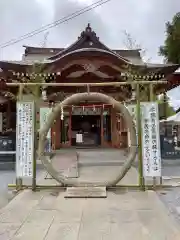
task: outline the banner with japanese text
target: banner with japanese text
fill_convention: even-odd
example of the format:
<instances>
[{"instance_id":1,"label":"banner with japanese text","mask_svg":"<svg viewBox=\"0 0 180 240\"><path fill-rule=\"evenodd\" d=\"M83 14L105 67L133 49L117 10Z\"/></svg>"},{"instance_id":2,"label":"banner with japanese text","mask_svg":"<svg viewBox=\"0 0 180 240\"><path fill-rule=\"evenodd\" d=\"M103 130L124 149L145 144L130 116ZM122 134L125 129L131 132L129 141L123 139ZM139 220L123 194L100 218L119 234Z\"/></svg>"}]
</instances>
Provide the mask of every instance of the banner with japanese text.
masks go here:
<instances>
[{"instance_id":1,"label":"banner with japanese text","mask_svg":"<svg viewBox=\"0 0 180 240\"><path fill-rule=\"evenodd\" d=\"M143 169L144 177L156 177L161 176L161 153L160 144L159 123L159 119L158 104L155 102L142 102L141 105L141 116L142 138L142 145L143 165ZM136 105L129 105L127 108L132 116L135 123L136 129L137 131L137 126L136 122L137 116L136 109Z\"/></svg>"},{"instance_id":2,"label":"banner with japanese text","mask_svg":"<svg viewBox=\"0 0 180 240\"><path fill-rule=\"evenodd\" d=\"M19 177L32 177L33 162L34 152L34 102L17 102L17 114L16 135L16 176Z\"/></svg>"},{"instance_id":3,"label":"banner with japanese text","mask_svg":"<svg viewBox=\"0 0 180 240\"><path fill-rule=\"evenodd\" d=\"M161 155L160 142L159 125L159 121L158 104L155 102L148 102L144 104L143 103L142 116L142 145L143 165L143 169L144 177L160 177L161 175Z\"/></svg>"}]
</instances>

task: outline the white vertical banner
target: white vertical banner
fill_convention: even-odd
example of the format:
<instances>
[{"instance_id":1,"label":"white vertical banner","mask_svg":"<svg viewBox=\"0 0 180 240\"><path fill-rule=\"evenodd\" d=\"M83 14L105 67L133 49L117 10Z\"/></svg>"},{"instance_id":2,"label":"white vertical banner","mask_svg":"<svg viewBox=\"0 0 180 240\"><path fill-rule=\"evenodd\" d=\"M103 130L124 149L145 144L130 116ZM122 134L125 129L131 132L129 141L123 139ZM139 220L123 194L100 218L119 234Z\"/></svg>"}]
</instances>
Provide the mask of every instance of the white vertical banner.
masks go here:
<instances>
[{"instance_id":1,"label":"white vertical banner","mask_svg":"<svg viewBox=\"0 0 180 240\"><path fill-rule=\"evenodd\" d=\"M46 122L48 117L48 115L52 112L52 108L46 107L41 107L40 110L40 127L41 129ZM50 152L51 150L51 129L50 129L47 135L47 139L46 152Z\"/></svg>"},{"instance_id":2,"label":"white vertical banner","mask_svg":"<svg viewBox=\"0 0 180 240\"><path fill-rule=\"evenodd\" d=\"M161 175L161 157L160 144L159 125L159 121L158 104L155 102L147 102L146 104L145 102L142 112L142 144L143 164L143 169L144 177L160 177Z\"/></svg>"},{"instance_id":3,"label":"white vertical banner","mask_svg":"<svg viewBox=\"0 0 180 240\"><path fill-rule=\"evenodd\" d=\"M16 176L19 177L32 177L33 162L34 152L34 102L17 102L17 116L16 137Z\"/></svg>"},{"instance_id":4,"label":"white vertical banner","mask_svg":"<svg viewBox=\"0 0 180 240\"><path fill-rule=\"evenodd\" d=\"M141 111L142 141L142 145L143 165L143 169L144 177L156 177L161 176L161 160L160 141L159 124L159 120L158 103L154 102L142 102L141 105ZM137 130L137 121L136 123L137 118L136 105L128 105L127 107L135 123L135 124Z\"/></svg>"}]
</instances>

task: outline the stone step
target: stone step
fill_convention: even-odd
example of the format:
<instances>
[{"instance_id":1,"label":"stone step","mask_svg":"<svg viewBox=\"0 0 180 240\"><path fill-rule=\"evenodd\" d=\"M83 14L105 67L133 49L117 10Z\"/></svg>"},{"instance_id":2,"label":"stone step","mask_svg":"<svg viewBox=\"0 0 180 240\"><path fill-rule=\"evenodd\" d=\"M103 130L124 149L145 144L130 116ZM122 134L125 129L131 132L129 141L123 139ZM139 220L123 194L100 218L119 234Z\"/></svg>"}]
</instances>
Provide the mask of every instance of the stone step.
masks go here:
<instances>
[{"instance_id":1,"label":"stone step","mask_svg":"<svg viewBox=\"0 0 180 240\"><path fill-rule=\"evenodd\" d=\"M106 188L107 187L67 187L66 191L65 198L105 198L107 197Z\"/></svg>"}]
</instances>

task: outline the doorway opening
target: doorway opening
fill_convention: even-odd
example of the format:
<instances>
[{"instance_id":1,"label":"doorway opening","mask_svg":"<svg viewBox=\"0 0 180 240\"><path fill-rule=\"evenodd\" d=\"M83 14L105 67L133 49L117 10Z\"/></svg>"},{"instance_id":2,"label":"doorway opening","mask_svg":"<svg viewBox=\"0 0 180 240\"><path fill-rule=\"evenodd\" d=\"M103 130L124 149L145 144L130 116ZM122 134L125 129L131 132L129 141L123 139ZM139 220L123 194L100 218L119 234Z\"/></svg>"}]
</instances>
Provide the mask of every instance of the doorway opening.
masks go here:
<instances>
[{"instance_id":1,"label":"doorway opening","mask_svg":"<svg viewBox=\"0 0 180 240\"><path fill-rule=\"evenodd\" d=\"M72 129L71 127L72 133L72 138L71 140L72 146L97 146L101 145L101 116L99 115L72 115Z\"/></svg>"}]
</instances>

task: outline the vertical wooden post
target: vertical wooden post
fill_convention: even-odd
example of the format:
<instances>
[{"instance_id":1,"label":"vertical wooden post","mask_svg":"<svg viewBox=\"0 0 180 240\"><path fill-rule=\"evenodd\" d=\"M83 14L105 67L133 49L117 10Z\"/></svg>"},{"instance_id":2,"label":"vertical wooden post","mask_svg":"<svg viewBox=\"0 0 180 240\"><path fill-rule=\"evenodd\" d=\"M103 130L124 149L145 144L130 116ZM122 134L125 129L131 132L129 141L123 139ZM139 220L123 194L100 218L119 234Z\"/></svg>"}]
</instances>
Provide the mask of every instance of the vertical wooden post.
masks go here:
<instances>
[{"instance_id":1,"label":"vertical wooden post","mask_svg":"<svg viewBox=\"0 0 180 240\"><path fill-rule=\"evenodd\" d=\"M72 146L72 106L69 110L69 127L68 132L69 142L69 146Z\"/></svg>"},{"instance_id":2,"label":"vertical wooden post","mask_svg":"<svg viewBox=\"0 0 180 240\"><path fill-rule=\"evenodd\" d=\"M16 177L16 189L17 191L22 189L22 187L23 183L22 178L18 177ZM18 101L22 101L22 96L23 98L22 94L23 96L23 85L20 85L19 88ZM17 107L16 108L17 110ZM17 162L17 159L16 160ZM17 169L16 170L17 172Z\"/></svg>"},{"instance_id":3,"label":"vertical wooden post","mask_svg":"<svg viewBox=\"0 0 180 240\"><path fill-rule=\"evenodd\" d=\"M166 105L167 107L166 103L168 99L167 100L167 95L165 91L163 94L163 106L164 104L163 109L164 107L163 111L164 109L165 121L167 118L167 110ZM164 122L165 128L165 134L164 132L166 138L167 136L167 122L166 121Z\"/></svg>"},{"instance_id":4,"label":"vertical wooden post","mask_svg":"<svg viewBox=\"0 0 180 240\"><path fill-rule=\"evenodd\" d=\"M111 142L110 146L113 147L113 125L114 123L112 110L112 106L110 106L110 115L111 121L110 119L111 128L110 126L111 130Z\"/></svg>"},{"instance_id":5,"label":"vertical wooden post","mask_svg":"<svg viewBox=\"0 0 180 240\"><path fill-rule=\"evenodd\" d=\"M101 146L104 146L104 132L103 119L103 114L104 110L105 109L101 108L101 117L100 121L101 133Z\"/></svg>"},{"instance_id":6,"label":"vertical wooden post","mask_svg":"<svg viewBox=\"0 0 180 240\"><path fill-rule=\"evenodd\" d=\"M138 140L138 158L139 178L139 186L141 191L145 191L145 183L143 173L143 165L142 148L142 131L141 120L141 116L140 93L140 87L139 83L137 83L136 88L136 99L137 107L136 105L137 113L137 124Z\"/></svg>"},{"instance_id":7,"label":"vertical wooden post","mask_svg":"<svg viewBox=\"0 0 180 240\"><path fill-rule=\"evenodd\" d=\"M33 173L32 180L32 191L36 191L36 187L37 183L36 185L37 169L37 148L38 142L37 138L38 128L39 126L37 122L37 111L38 109L40 113L40 87L37 85L35 85L33 90L35 97L34 99L33 97L34 105L34 117L33 121L34 129L34 148L33 165L33 171L32 175Z\"/></svg>"},{"instance_id":8,"label":"vertical wooden post","mask_svg":"<svg viewBox=\"0 0 180 240\"><path fill-rule=\"evenodd\" d=\"M32 181L32 191L36 191L36 180L37 162L36 160L37 156L37 142L38 144L37 137L37 131L36 133L37 127L37 110L36 101L34 101L34 117L33 121L34 129L34 151L33 162Z\"/></svg>"},{"instance_id":9,"label":"vertical wooden post","mask_svg":"<svg viewBox=\"0 0 180 240\"><path fill-rule=\"evenodd\" d=\"M7 113L6 111L7 117L7 129L11 128L10 127L11 115L11 111L10 100L8 100L7 105Z\"/></svg>"}]
</instances>

